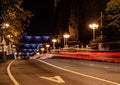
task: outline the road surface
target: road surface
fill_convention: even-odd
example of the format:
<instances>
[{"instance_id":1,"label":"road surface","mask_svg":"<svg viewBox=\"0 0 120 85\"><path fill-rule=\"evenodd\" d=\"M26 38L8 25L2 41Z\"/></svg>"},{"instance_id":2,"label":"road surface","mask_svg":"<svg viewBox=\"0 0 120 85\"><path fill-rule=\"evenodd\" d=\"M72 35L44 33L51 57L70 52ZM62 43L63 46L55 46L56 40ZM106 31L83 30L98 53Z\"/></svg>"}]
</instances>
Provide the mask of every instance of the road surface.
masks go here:
<instances>
[{"instance_id":1,"label":"road surface","mask_svg":"<svg viewBox=\"0 0 120 85\"><path fill-rule=\"evenodd\" d=\"M46 59L42 60L40 59L34 60L35 59L31 60L16 60L11 66L11 72L14 77L19 84L22 85L120 85L120 63L110 63L106 62L90 61L85 60L67 59Z\"/></svg>"}]
</instances>

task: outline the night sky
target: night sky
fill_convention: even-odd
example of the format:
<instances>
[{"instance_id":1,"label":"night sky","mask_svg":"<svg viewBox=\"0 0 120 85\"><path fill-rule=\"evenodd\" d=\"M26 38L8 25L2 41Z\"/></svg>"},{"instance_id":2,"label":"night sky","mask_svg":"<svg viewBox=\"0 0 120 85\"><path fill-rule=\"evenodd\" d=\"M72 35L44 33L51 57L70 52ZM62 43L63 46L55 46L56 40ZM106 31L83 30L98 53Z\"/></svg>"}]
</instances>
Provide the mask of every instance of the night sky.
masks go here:
<instances>
[{"instance_id":1,"label":"night sky","mask_svg":"<svg viewBox=\"0 0 120 85\"><path fill-rule=\"evenodd\" d=\"M50 31L52 29L53 21L53 10L54 12L53 6L54 6L52 2L50 1L52 0L24 0L23 5L24 9L26 9L32 12L34 15L30 20L30 24L29 28L28 26L26 30L28 35L47 35L51 34Z\"/></svg>"},{"instance_id":2,"label":"night sky","mask_svg":"<svg viewBox=\"0 0 120 85\"><path fill-rule=\"evenodd\" d=\"M31 18L30 22L31 22L30 26L26 29L28 35L51 35L53 32L53 36L56 31L57 35L60 28L61 31L63 28L63 31L67 29L66 28L68 29L67 25L67 21L69 20L65 19L67 15L68 18L69 13L70 12L66 11L70 9L65 6L69 6L67 2L71 1L69 0L61 0L62 1L60 2L65 2L64 5L63 3L64 7L62 5L60 9L61 10L56 10L58 13L59 17L57 17L58 20L59 18L58 24L55 23L57 22L54 22L54 21L56 17L55 18L54 6L55 4L55 6L58 4L54 3L54 0L24 0L23 7L28 10L33 11L31 12L35 15ZM80 40L83 41L84 41L88 40L92 38L92 32L88 27L88 23L89 23L91 22L88 22L96 19L100 16L100 12L105 9L105 3L110 0L92 0L92 3L91 0L78 0L80 3L79 25L78 29L79 29ZM58 27L54 27L55 25L59 26ZM61 1L59 0L57 0L55 1ZM57 5L61 5L63 4L60 4ZM91 35L88 35L89 34Z\"/></svg>"}]
</instances>

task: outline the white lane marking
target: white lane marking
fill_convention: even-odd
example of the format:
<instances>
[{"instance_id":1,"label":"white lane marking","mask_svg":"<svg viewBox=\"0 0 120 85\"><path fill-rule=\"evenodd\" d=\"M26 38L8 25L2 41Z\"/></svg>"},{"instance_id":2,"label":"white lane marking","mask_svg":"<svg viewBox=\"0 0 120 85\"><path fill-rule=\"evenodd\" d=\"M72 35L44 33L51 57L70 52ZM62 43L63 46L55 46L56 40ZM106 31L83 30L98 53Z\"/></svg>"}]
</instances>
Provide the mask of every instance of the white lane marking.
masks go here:
<instances>
[{"instance_id":1,"label":"white lane marking","mask_svg":"<svg viewBox=\"0 0 120 85\"><path fill-rule=\"evenodd\" d=\"M65 83L65 82L60 76L50 77L41 76L40 78L46 79L54 82L61 83Z\"/></svg>"},{"instance_id":2,"label":"white lane marking","mask_svg":"<svg viewBox=\"0 0 120 85\"><path fill-rule=\"evenodd\" d=\"M115 82L108 80L96 77L89 75L77 72L70 70L57 66L54 65L39 59L35 59L41 62L56 68L66 71L79 75L83 76L94 79L106 82L112 84L116 85L120 85L120 83Z\"/></svg>"},{"instance_id":3,"label":"white lane marking","mask_svg":"<svg viewBox=\"0 0 120 85\"><path fill-rule=\"evenodd\" d=\"M10 70L10 68L11 64L16 60L12 60L14 61L10 61L12 62L8 65L7 70L8 75L11 80L14 84L15 85L20 85L15 79L11 73Z\"/></svg>"}]
</instances>

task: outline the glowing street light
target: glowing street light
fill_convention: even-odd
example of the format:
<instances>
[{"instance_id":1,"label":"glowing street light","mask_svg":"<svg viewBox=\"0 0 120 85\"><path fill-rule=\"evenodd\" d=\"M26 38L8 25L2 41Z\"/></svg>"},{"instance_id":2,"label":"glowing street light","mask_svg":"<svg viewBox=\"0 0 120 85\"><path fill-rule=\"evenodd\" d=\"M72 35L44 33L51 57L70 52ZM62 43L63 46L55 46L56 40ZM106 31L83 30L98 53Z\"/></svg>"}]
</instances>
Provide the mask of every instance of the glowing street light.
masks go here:
<instances>
[{"instance_id":1,"label":"glowing street light","mask_svg":"<svg viewBox=\"0 0 120 85\"><path fill-rule=\"evenodd\" d=\"M48 44L46 44L47 52L48 54L49 50L50 45Z\"/></svg>"},{"instance_id":2,"label":"glowing street light","mask_svg":"<svg viewBox=\"0 0 120 85\"><path fill-rule=\"evenodd\" d=\"M40 53L38 52L35 54L40 55Z\"/></svg>"},{"instance_id":3,"label":"glowing street light","mask_svg":"<svg viewBox=\"0 0 120 85\"><path fill-rule=\"evenodd\" d=\"M45 49L43 48L41 48L42 53L42 55Z\"/></svg>"},{"instance_id":4,"label":"glowing street light","mask_svg":"<svg viewBox=\"0 0 120 85\"><path fill-rule=\"evenodd\" d=\"M4 30L4 28L8 28L10 25L8 23L4 23L2 27Z\"/></svg>"},{"instance_id":5,"label":"glowing street light","mask_svg":"<svg viewBox=\"0 0 120 85\"><path fill-rule=\"evenodd\" d=\"M89 26L92 30L93 28L93 42L95 39L95 30L100 26L96 24L90 24Z\"/></svg>"},{"instance_id":6,"label":"glowing street light","mask_svg":"<svg viewBox=\"0 0 120 85\"><path fill-rule=\"evenodd\" d=\"M58 41L56 39L52 39L53 45L53 49L57 48L55 46L55 43Z\"/></svg>"},{"instance_id":7,"label":"glowing street light","mask_svg":"<svg viewBox=\"0 0 120 85\"><path fill-rule=\"evenodd\" d=\"M63 35L64 39L64 48L67 47L67 39L71 37L70 36L69 34L65 34Z\"/></svg>"}]
</instances>

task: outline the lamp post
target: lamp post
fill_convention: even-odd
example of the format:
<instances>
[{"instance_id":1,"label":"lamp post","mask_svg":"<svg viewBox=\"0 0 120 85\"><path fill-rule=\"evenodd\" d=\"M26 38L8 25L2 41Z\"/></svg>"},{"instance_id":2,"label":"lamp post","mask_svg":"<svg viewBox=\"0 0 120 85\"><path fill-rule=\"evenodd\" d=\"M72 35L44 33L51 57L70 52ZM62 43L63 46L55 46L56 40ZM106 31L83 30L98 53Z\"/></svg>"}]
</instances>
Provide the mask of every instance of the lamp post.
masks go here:
<instances>
[{"instance_id":1,"label":"lamp post","mask_svg":"<svg viewBox=\"0 0 120 85\"><path fill-rule=\"evenodd\" d=\"M57 41L56 39L52 39L53 45L53 49L56 49L55 44Z\"/></svg>"},{"instance_id":2,"label":"lamp post","mask_svg":"<svg viewBox=\"0 0 120 85\"><path fill-rule=\"evenodd\" d=\"M41 48L41 49L43 55L45 49L43 48Z\"/></svg>"},{"instance_id":3,"label":"lamp post","mask_svg":"<svg viewBox=\"0 0 120 85\"><path fill-rule=\"evenodd\" d=\"M69 34L65 34L63 35L64 39L64 48L67 47L67 39L71 36Z\"/></svg>"},{"instance_id":4,"label":"lamp post","mask_svg":"<svg viewBox=\"0 0 120 85\"><path fill-rule=\"evenodd\" d=\"M12 53L12 47L11 40L13 36L9 34L10 35L7 35L8 40L9 38L8 45L8 55L11 55Z\"/></svg>"},{"instance_id":5,"label":"lamp post","mask_svg":"<svg viewBox=\"0 0 120 85\"><path fill-rule=\"evenodd\" d=\"M99 26L96 24L90 24L89 26L92 30L93 28L93 42L95 39L95 31Z\"/></svg>"},{"instance_id":6,"label":"lamp post","mask_svg":"<svg viewBox=\"0 0 120 85\"><path fill-rule=\"evenodd\" d=\"M50 45L48 44L46 44L47 52L48 54L49 50Z\"/></svg>"},{"instance_id":7,"label":"lamp post","mask_svg":"<svg viewBox=\"0 0 120 85\"><path fill-rule=\"evenodd\" d=\"M2 41L1 39L2 43L2 56L3 54L2 58L3 56L3 61L6 62L5 49L6 51L5 45L6 43L4 37L4 29L9 27L9 24L5 23L3 24L2 25L2 36L1 37Z\"/></svg>"}]
</instances>

